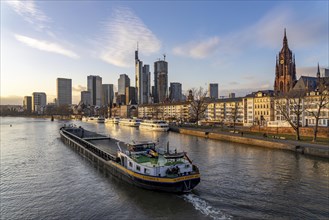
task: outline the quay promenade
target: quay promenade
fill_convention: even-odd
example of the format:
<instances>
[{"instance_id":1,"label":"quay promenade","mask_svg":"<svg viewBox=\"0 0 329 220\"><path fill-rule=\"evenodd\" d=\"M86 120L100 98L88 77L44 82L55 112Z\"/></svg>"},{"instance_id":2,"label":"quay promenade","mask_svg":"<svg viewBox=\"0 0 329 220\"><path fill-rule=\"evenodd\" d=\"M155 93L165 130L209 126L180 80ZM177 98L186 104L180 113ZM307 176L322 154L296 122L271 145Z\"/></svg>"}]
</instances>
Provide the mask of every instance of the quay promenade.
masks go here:
<instances>
[{"instance_id":1,"label":"quay promenade","mask_svg":"<svg viewBox=\"0 0 329 220\"><path fill-rule=\"evenodd\" d=\"M303 154L308 155L325 158L329 158L329 144L312 143L303 141L287 140L279 136L272 135L270 136L265 135L263 136L259 136L251 134L238 131L234 132L221 131L217 129L197 127L184 127L170 126L170 131L177 132L183 134L191 135L201 137L213 139L217 140L228 141L237 143L248 144L261 147L272 148L292 151Z\"/></svg>"}]
</instances>

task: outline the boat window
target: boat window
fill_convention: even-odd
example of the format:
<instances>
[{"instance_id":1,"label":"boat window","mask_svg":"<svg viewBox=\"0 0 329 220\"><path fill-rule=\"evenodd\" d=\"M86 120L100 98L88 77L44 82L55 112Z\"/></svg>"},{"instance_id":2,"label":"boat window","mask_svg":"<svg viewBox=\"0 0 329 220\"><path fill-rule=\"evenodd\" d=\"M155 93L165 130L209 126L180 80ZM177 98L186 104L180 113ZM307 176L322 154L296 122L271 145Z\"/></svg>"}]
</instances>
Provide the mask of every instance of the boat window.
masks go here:
<instances>
[{"instance_id":1,"label":"boat window","mask_svg":"<svg viewBox=\"0 0 329 220\"><path fill-rule=\"evenodd\" d=\"M149 169L144 168L144 172L145 174L149 174L150 173Z\"/></svg>"},{"instance_id":2,"label":"boat window","mask_svg":"<svg viewBox=\"0 0 329 220\"><path fill-rule=\"evenodd\" d=\"M133 165L131 161L129 161L129 166L132 167L133 167Z\"/></svg>"},{"instance_id":3,"label":"boat window","mask_svg":"<svg viewBox=\"0 0 329 220\"><path fill-rule=\"evenodd\" d=\"M140 166L137 165L136 167L137 171L140 171Z\"/></svg>"},{"instance_id":4,"label":"boat window","mask_svg":"<svg viewBox=\"0 0 329 220\"><path fill-rule=\"evenodd\" d=\"M188 163L186 166L185 164L185 168L189 168L189 167Z\"/></svg>"}]
</instances>

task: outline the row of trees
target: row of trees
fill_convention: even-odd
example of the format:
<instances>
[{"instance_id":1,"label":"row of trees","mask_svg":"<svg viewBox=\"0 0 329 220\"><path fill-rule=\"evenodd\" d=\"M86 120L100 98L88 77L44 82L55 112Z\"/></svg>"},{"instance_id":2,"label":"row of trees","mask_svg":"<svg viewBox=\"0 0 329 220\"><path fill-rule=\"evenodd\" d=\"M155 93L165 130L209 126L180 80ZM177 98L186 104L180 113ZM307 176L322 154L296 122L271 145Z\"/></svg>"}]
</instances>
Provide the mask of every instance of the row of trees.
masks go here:
<instances>
[{"instance_id":1,"label":"row of trees","mask_svg":"<svg viewBox=\"0 0 329 220\"><path fill-rule=\"evenodd\" d=\"M288 122L295 132L296 140L300 140L300 129L301 125L300 122L302 114L306 112L307 114L311 116L315 119L315 123L313 133L313 142L316 142L317 138L318 131L319 125L319 121L321 117L321 113L324 109L328 109L329 101L329 88L325 79L321 79L318 83L317 89L310 93L304 89L298 89L292 90L286 94L281 94L276 97L276 109L277 113L283 117L283 120ZM313 99L312 93L313 93L314 97Z\"/></svg>"}]
</instances>

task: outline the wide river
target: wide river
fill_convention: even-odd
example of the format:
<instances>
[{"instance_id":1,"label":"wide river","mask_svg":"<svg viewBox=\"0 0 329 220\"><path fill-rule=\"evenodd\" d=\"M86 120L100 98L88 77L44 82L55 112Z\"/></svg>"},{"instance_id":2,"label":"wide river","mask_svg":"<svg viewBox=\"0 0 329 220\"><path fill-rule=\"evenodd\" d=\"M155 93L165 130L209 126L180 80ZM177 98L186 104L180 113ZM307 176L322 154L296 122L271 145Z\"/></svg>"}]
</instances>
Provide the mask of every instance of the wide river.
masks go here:
<instances>
[{"instance_id":1,"label":"wide river","mask_svg":"<svg viewBox=\"0 0 329 220\"><path fill-rule=\"evenodd\" d=\"M1 208L0 219L7 219L194 219L329 219L329 160L321 159L297 154L290 152L217 141L169 132L142 131L136 128L123 127L118 125L85 123L80 121L62 121L46 119L20 118L1 117L1 187L0 204ZM113 177L107 177L87 159L78 154L69 147L63 144L59 137L59 129L63 124L73 123L79 126L126 141L153 140L165 144L169 141L171 147L186 151L195 164L200 168L201 182L191 193L182 195L156 192L141 189L122 182Z\"/></svg>"}]
</instances>

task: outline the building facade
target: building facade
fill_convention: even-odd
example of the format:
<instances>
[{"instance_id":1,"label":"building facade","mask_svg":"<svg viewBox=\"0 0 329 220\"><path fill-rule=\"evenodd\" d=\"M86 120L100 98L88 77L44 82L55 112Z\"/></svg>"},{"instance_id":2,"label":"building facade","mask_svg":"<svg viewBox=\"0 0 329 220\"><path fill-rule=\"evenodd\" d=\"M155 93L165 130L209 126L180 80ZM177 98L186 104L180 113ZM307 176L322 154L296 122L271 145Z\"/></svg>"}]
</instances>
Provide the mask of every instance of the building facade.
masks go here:
<instances>
[{"instance_id":1,"label":"building facade","mask_svg":"<svg viewBox=\"0 0 329 220\"><path fill-rule=\"evenodd\" d=\"M103 84L102 87L102 93L103 91L102 100L103 98L102 103L105 106L111 106L113 105L114 91L113 84Z\"/></svg>"},{"instance_id":2,"label":"building facade","mask_svg":"<svg viewBox=\"0 0 329 220\"><path fill-rule=\"evenodd\" d=\"M137 104L136 96L136 92L135 87L129 87L131 86L127 87L126 88L126 102L125 100L126 105L132 105Z\"/></svg>"},{"instance_id":3,"label":"building facade","mask_svg":"<svg viewBox=\"0 0 329 220\"><path fill-rule=\"evenodd\" d=\"M292 89L296 82L296 72L295 57L292 53L288 46L288 42L286 34L286 30L284 31L283 46L276 58L275 80L274 85L274 90L276 94L280 94L287 93Z\"/></svg>"},{"instance_id":4,"label":"building facade","mask_svg":"<svg viewBox=\"0 0 329 220\"><path fill-rule=\"evenodd\" d=\"M23 102L23 107L24 111L28 112L26 113L31 113L32 111L32 97L30 96L25 96Z\"/></svg>"},{"instance_id":5,"label":"building facade","mask_svg":"<svg viewBox=\"0 0 329 220\"><path fill-rule=\"evenodd\" d=\"M62 78L57 78L56 82L57 96L57 106L66 105L72 105L72 79Z\"/></svg>"},{"instance_id":6,"label":"building facade","mask_svg":"<svg viewBox=\"0 0 329 220\"><path fill-rule=\"evenodd\" d=\"M81 102L82 102L86 105L91 105L91 93L88 91L81 91Z\"/></svg>"},{"instance_id":7,"label":"building facade","mask_svg":"<svg viewBox=\"0 0 329 220\"><path fill-rule=\"evenodd\" d=\"M153 97L154 103L161 103L163 102L167 99L168 95L168 63L164 60L160 60L155 62L154 63L154 92Z\"/></svg>"},{"instance_id":8,"label":"building facade","mask_svg":"<svg viewBox=\"0 0 329 220\"><path fill-rule=\"evenodd\" d=\"M273 121L274 121L274 91L272 90L266 90L262 91L259 91L255 93L254 94L254 124L265 126L266 126L268 122Z\"/></svg>"},{"instance_id":9,"label":"building facade","mask_svg":"<svg viewBox=\"0 0 329 220\"><path fill-rule=\"evenodd\" d=\"M145 104L149 103L150 99L150 86L151 88L150 81L150 76L149 65L144 65L143 67L143 62L139 59L138 54L138 50L136 50L135 53L135 85L137 101L138 104Z\"/></svg>"},{"instance_id":10,"label":"building facade","mask_svg":"<svg viewBox=\"0 0 329 220\"><path fill-rule=\"evenodd\" d=\"M141 118L149 118L158 119L171 120L184 121L188 121L190 116L191 107L190 106L190 102L178 102L174 103L159 103L149 104L139 105L138 108L138 117Z\"/></svg>"},{"instance_id":11,"label":"building facade","mask_svg":"<svg viewBox=\"0 0 329 220\"><path fill-rule=\"evenodd\" d=\"M131 86L130 85L130 77L129 79L128 75L124 74L121 74L118 80L118 94L121 95L125 95L126 86L127 87Z\"/></svg>"},{"instance_id":12,"label":"building facade","mask_svg":"<svg viewBox=\"0 0 329 220\"><path fill-rule=\"evenodd\" d=\"M218 83L210 83L208 87L208 93L210 98L214 99L218 99Z\"/></svg>"},{"instance_id":13,"label":"building facade","mask_svg":"<svg viewBox=\"0 0 329 220\"><path fill-rule=\"evenodd\" d=\"M32 111L35 112L39 113L43 113L45 108L47 104L47 100L46 93L42 92L34 92L32 95Z\"/></svg>"},{"instance_id":14,"label":"building facade","mask_svg":"<svg viewBox=\"0 0 329 220\"><path fill-rule=\"evenodd\" d=\"M99 76L97 76L91 75L87 77L87 85L88 91L89 91L91 96L90 103L93 106L101 106L102 104L102 78Z\"/></svg>"},{"instance_id":15,"label":"building facade","mask_svg":"<svg viewBox=\"0 0 329 220\"><path fill-rule=\"evenodd\" d=\"M171 102L181 102L182 100L182 84L177 82L172 82L170 83L169 94L170 92L169 98Z\"/></svg>"}]
</instances>

